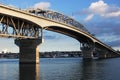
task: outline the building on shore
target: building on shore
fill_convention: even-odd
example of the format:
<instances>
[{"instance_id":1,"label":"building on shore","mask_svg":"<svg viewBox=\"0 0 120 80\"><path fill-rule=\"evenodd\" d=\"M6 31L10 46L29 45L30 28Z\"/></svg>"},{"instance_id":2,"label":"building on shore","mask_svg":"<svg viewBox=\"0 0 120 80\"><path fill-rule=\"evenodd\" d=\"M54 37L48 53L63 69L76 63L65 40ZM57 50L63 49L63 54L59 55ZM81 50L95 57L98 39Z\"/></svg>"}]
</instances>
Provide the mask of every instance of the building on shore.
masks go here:
<instances>
[{"instance_id":1,"label":"building on shore","mask_svg":"<svg viewBox=\"0 0 120 80\"><path fill-rule=\"evenodd\" d=\"M75 57L81 57L82 56L81 51L53 51L51 52L40 52L40 57L43 58L61 58L64 57L62 58Z\"/></svg>"},{"instance_id":2,"label":"building on shore","mask_svg":"<svg viewBox=\"0 0 120 80\"><path fill-rule=\"evenodd\" d=\"M39 52L40 54L40 58L63 58L76 57L81 57L82 55L80 51L53 51L51 52ZM0 58L19 58L19 53L9 53L11 52L7 53L2 52L1 54L0 52Z\"/></svg>"},{"instance_id":3,"label":"building on shore","mask_svg":"<svg viewBox=\"0 0 120 80\"><path fill-rule=\"evenodd\" d=\"M15 58L19 58L19 54L17 53L0 53L0 58L6 58L10 59Z\"/></svg>"}]
</instances>

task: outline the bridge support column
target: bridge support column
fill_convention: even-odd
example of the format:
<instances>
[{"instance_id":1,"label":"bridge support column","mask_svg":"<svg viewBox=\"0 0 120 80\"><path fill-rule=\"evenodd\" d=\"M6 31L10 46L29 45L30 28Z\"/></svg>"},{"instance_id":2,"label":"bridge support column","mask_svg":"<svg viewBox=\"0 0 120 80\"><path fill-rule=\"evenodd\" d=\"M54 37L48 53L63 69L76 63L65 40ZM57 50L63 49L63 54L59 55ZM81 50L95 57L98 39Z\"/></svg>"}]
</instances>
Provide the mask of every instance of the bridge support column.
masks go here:
<instances>
[{"instance_id":1,"label":"bridge support column","mask_svg":"<svg viewBox=\"0 0 120 80\"><path fill-rule=\"evenodd\" d=\"M112 56L110 53L106 55L107 58L111 58Z\"/></svg>"},{"instance_id":2,"label":"bridge support column","mask_svg":"<svg viewBox=\"0 0 120 80\"><path fill-rule=\"evenodd\" d=\"M113 58L118 57L118 55L114 53L110 53L110 54L106 56L109 58Z\"/></svg>"},{"instance_id":3,"label":"bridge support column","mask_svg":"<svg viewBox=\"0 0 120 80\"><path fill-rule=\"evenodd\" d=\"M102 53L99 54L99 59L103 59L107 58L106 54Z\"/></svg>"},{"instance_id":4,"label":"bridge support column","mask_svg":"<svg viewBox=\"0 0 120 80\"><path fill-rule=\"evenodd\" d=\"M99 59L103 59L107 58L107 52L102 51L98 51L99 55L98 56Z\"/></svg>"},{"instance_id":5,"label":"bridge support column","mask_svg":"<svg viewBox=\"0 0 120 80\"><path fill-rule=\"evenodd\" d=\"M19 59L19 80L39 80L39 55L38 46L41 42L42 44L41 39L16 39L15 42L15 44L19 46L19 52L20 50Z\"/></svg>"},{"instance_id":6,"label":"bridge support column","mask_svg":"<svg viewBox=\"0 0 120 80\"><path fill-rule=\"evenodd\" d=\"M92 49L88 47L83 47L82 50L83 60L92 60L93 58L93 49Z\"/></svg>"},{"instance_id":7,"label":"bridge support column","mask_svg":"<svg viewBox=\"0 0 120 80\"><path fill-rule=\"evenodd\" d=\"M41 39L16 39L15 42L15 44L19 46L19 53L20 51L19 58L19 63L36 63L34 64L39 63L39 55L38 46L41 42L42 43Z\"/></svg>"}]
</instances>

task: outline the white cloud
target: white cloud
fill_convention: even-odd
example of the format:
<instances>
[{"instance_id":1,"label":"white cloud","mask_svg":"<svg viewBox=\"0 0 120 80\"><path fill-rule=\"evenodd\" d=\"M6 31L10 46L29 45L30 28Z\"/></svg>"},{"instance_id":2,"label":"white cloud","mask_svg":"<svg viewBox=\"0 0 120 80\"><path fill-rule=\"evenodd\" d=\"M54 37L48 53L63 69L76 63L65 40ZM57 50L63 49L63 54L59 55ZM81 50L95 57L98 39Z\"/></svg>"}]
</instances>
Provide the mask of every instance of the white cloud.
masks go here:
<instances>
[{"instance_id":1,"label":"white cloud","mask_svg":"<svg viewBox=\"0 0 120 80\"><path fill-rule=\"evenodd\" d=\"M92 4L88 7L89 8L83 11L87 11L85 12L89 14L88 15L85 19L85 21L88 21L92 19L94 15L98 15L102 17L108 17L106 18L115 17L120 17L120 8L116 6L113 6L109 5L102 0L100 0L97 2L90 3ZM92 14L92 15L91 16L91 14Z\"/></svg>"},{"instance_id":2,"label":"white cloud","mask_svg":"<svg viewBox=\"0 0 120 80\"><path fill-rule=\"evenodd\" d=\"M95 14L101 14L99 15L104 14L105 14L108 8L108 5L101 0L97 2L93 2L89 7L90 12L94 13Z\"/></svg>"},{"instance_id":3,"label":"white cloud","mask_svg":"<svg viewBox=\"0 0 120 80\"><path fill-rule=\"evenodd\" d=\"M84 20L84 21L88 21L93 18L94 15L92 14L88 15Z\"/></svg>"},{"instance_id":4,"label":"white cloud","mask_svg":"<svg viewBox=\"0 0 120 80\"><path fill-rule=\"evenodd\" d=\"M114 12L108 13L102 16L109 17L118 17L119 16L120 18L120 11L118 11Z\"/></svg>"},{"instance_id":5,"label":"white cloud","mask_svg":"<svg viewBox=\"0 0 120 80\"><path fill-rule=\"evenodd\" d=\"M40 9L47 9L52 5L48 2L39 2L41 3L36 3L34 6L35 9L39 8Z\"/></svg>"}]
</instances>

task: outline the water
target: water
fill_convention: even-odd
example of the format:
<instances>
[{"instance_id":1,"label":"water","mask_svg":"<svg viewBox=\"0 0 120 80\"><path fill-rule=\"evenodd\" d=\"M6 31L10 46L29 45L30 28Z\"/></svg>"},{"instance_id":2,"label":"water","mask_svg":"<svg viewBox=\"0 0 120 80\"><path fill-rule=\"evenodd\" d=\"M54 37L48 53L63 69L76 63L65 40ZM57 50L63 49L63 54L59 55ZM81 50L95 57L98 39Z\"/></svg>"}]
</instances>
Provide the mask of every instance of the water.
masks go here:
<instances>
[{"instance_id":1,"label":"water","mask_svg":"<svg viewBox=\"0 0 120 80\"><path fill-rule=\"evenodd\" d=\"M42 80L120 80L120 63L119 65L120 58L109 59L103 60L97 60L86 62L82 61L82 59L76 58L72 58L68 59L62 58L64 59L41 59L41 74L42 74L41 76L43 77Z\"/></svg>"},{"instance_id":2,"label":"water","mask_svg":"<svg viewBox=\"0 0 120 80\"><path fill-rule=\"evenodd\" d=\"M120 63L119 65L120 58L115 58L100 60L87 61L87 62L84 61L80 58L43 58L39 60L41 61L40 62L39 69L38 69L40 73L39 74L39 79L37 80L120 80ZM0 59L0 80L19 80L20 75L19 72L19 66L18 61L20 60L14 59ZM28 74L29 76L29 73Z\"/></svg>"},{"instance_id":3,"label":"water","mask_svg":"<svg viewBox=\"0 0 120 80\"><path fill-rule=\"evenodd\" d=\"M19 68L18 61L17 59L0 59L0 80L18 80L19 78L19 71L18 66Z\"/></svg>"}]
</instances>

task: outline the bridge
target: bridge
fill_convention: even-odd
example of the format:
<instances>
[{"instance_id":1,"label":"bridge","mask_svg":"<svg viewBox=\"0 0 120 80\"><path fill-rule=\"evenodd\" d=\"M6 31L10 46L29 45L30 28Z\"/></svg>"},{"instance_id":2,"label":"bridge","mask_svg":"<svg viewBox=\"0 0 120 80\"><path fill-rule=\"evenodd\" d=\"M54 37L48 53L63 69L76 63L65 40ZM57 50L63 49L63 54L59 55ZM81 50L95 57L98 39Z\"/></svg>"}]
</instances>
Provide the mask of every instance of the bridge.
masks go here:
<instances>
[{"instance_id":1,"label":"bridge","mask_svg":"<svg viewBox=\"0 0 120 80\"><path fill-rule=\"evenodd\" d=\"M99 58L106 58L119 57L120 55L120 54L110 47L96 38L80 23L72 18L65 15L59 12L51 10L35 9L18 9L14 7L9 6L2 4L0 4L0 37L15 38L15 43L20 49L20 63L39 63L39 56L38 47L42 42L43 30L49 30L63 34L74 38L80 42L80 48L82 52L83 58L84 59L93 59L94 55L92 54L96 53L99 54Z\"/></svg>"}]
</instances>

